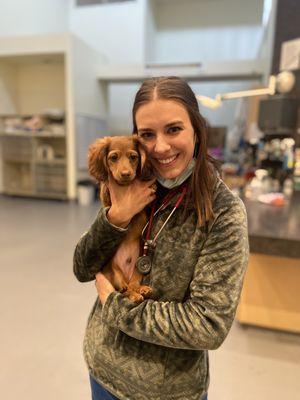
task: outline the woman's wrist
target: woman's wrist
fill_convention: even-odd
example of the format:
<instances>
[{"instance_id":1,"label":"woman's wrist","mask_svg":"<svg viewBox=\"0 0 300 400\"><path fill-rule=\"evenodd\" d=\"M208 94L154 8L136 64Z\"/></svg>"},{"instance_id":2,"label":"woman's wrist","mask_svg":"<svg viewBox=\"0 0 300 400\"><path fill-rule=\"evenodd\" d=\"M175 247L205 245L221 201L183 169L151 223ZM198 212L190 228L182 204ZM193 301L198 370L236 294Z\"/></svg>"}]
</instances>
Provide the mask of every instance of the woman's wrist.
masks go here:
<instances>
[{"instance_id":1,"label":"woman's wrist","mask_svg":"<svg viewBox=\"0 0 300 400\"><path fill-rule=\"evenodd\" d=\"M112 207L108 210L107 217L108 221L112 224L118 227L123 228L127 228L131 220L131 218L129 218L123 215L116 210Z\"/></svg>"}]
</instances>

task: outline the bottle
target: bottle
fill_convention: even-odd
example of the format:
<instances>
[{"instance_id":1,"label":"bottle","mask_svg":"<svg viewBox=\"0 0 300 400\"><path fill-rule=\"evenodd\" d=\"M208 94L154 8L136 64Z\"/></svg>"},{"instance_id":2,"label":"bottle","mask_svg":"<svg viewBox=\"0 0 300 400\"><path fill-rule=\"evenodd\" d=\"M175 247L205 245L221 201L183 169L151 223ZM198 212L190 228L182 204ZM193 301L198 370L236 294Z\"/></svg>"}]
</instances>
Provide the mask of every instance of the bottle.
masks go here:
<instances>
[{"instance_id":1,"label":"bottle","mask_svg":"<svg viewBox=\"0 0 300 400\"><path fill-rule=\"evenodd\" d=\"M284 154L284 159L283 166L284 170L292 170L294 165L294 153L293 149L295 144L295 140L291 138L285 138L284 140L283 138Z\"/></svg>"},{"instance_id":2,"label":"bottle","mask_svg":"<svg viewBox=\"0 0 300 400\"><path fill-rule=\"evenodd\" d=\"M293 185L293 180L290 178L286 178L283 184L283 191L284 195L288 198L291 198L293 193L294 183Z\"/></svg>"},{"instance_id":3,"label":"bottle","mask_svg":"<svg viewBox=\"0 0 300 400\"><path fill-rule=\"evenodd\" d=\"M247 189L246 194L245 192L246 197L250 198L253 200L257 200L259 195L266 193L268 189L266 189L266 186L264 180L268 177L268 173L267 170L263 169L258 169L255 171L255 175L252 179ZM269 188L269 184L268 187Z\"/></svg>"}]
</instances>

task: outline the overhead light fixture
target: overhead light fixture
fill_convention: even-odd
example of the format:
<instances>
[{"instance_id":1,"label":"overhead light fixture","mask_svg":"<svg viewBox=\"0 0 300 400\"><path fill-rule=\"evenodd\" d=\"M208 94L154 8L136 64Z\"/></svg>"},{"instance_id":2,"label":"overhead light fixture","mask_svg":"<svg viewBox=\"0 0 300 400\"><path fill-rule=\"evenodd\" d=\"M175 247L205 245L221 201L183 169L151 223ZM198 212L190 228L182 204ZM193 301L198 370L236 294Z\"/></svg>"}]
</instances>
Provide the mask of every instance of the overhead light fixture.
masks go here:
<instances>
[{"instance_id":1,"label":"overhead light fixture","mask_svg":"<svg viewBox=\"0 0 300 400\"><path fill-rule=\"evenodd\" d=\"M256 96L269 95L274 95L276 92L276 90L281 93L287 93L291 91L294 86L295 82L295 76L292 72L288 71L283 71L276 76L274 75L270 75L268 87L264 88L233 92L222 94L217 94L215 98L213 98L197 94L196 97L202 105L208 108L214 109L219 108L222 104L224 100L236 99L240 98Z\"/></svg>"}]
</instances>

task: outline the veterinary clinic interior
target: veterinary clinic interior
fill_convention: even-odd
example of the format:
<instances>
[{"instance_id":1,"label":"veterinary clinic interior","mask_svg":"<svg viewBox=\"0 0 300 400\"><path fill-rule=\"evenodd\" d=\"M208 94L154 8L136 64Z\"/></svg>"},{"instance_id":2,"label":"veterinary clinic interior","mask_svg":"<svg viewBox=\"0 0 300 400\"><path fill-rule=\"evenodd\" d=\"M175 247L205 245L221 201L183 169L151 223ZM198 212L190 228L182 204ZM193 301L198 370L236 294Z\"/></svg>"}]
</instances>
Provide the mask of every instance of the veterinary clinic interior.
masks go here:
<instances>
[{"instance_id":1,"label":"veterinary clinic interior","mask_svg":"<svg viewBox=\"0 0 300 400\"><path fill-rule=\"evenodd\" d=\"M110 135L130 135L132 131L131 110L135 93L147 77L174 75L185 79L198 97L200 111L210 123L208 143L210 153L220 161L222 177L227 186L244 202L247 211L250 249L250 259L233 327L221 348L210 352L211 380L210 400L297 399L300 392L300 54L300 2L295 0L82 0L0 0L0 179L1 349L3 369L0 378L2 399L41 399L81 400L89 398L88 379L81 348L87 316L96 296L94 283L78 283L71 270L74 246L93 221L99 209L99 185L88 175L87 154L89 145L97 138Z\"/></svg>"}]
</instances>

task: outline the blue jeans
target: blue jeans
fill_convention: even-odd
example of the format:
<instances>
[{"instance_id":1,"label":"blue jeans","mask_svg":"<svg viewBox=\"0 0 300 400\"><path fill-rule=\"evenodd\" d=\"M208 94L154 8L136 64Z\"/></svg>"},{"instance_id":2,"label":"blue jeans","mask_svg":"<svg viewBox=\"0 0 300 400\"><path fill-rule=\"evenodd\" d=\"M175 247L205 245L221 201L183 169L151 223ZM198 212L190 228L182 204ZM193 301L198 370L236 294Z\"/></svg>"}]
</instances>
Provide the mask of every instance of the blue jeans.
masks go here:
<instances>
[{"instance_id":1,"label":"blue jeans","mask_svg":"<svg viewBox=\"0 0 300 400\"><path fill-rule=\"evenodd\" d=\"M97 382L90 376L90 380L92 396L92 400L118 400L118 398L113 395L106 390ZM208 400L207 396L202 400Z\"/></svg>"},{"instance_id":2,"label":"blue jeans","mask_svg":"<svg viewBox=\"0 0 300 400\"><path fill-rule=\"evenodd\" d=\"M113 395L105 389L97 382L94 379L90 374L90 381L92 396L92 400L118 400L118 398Z\"/></svg>"}]
</instances>

